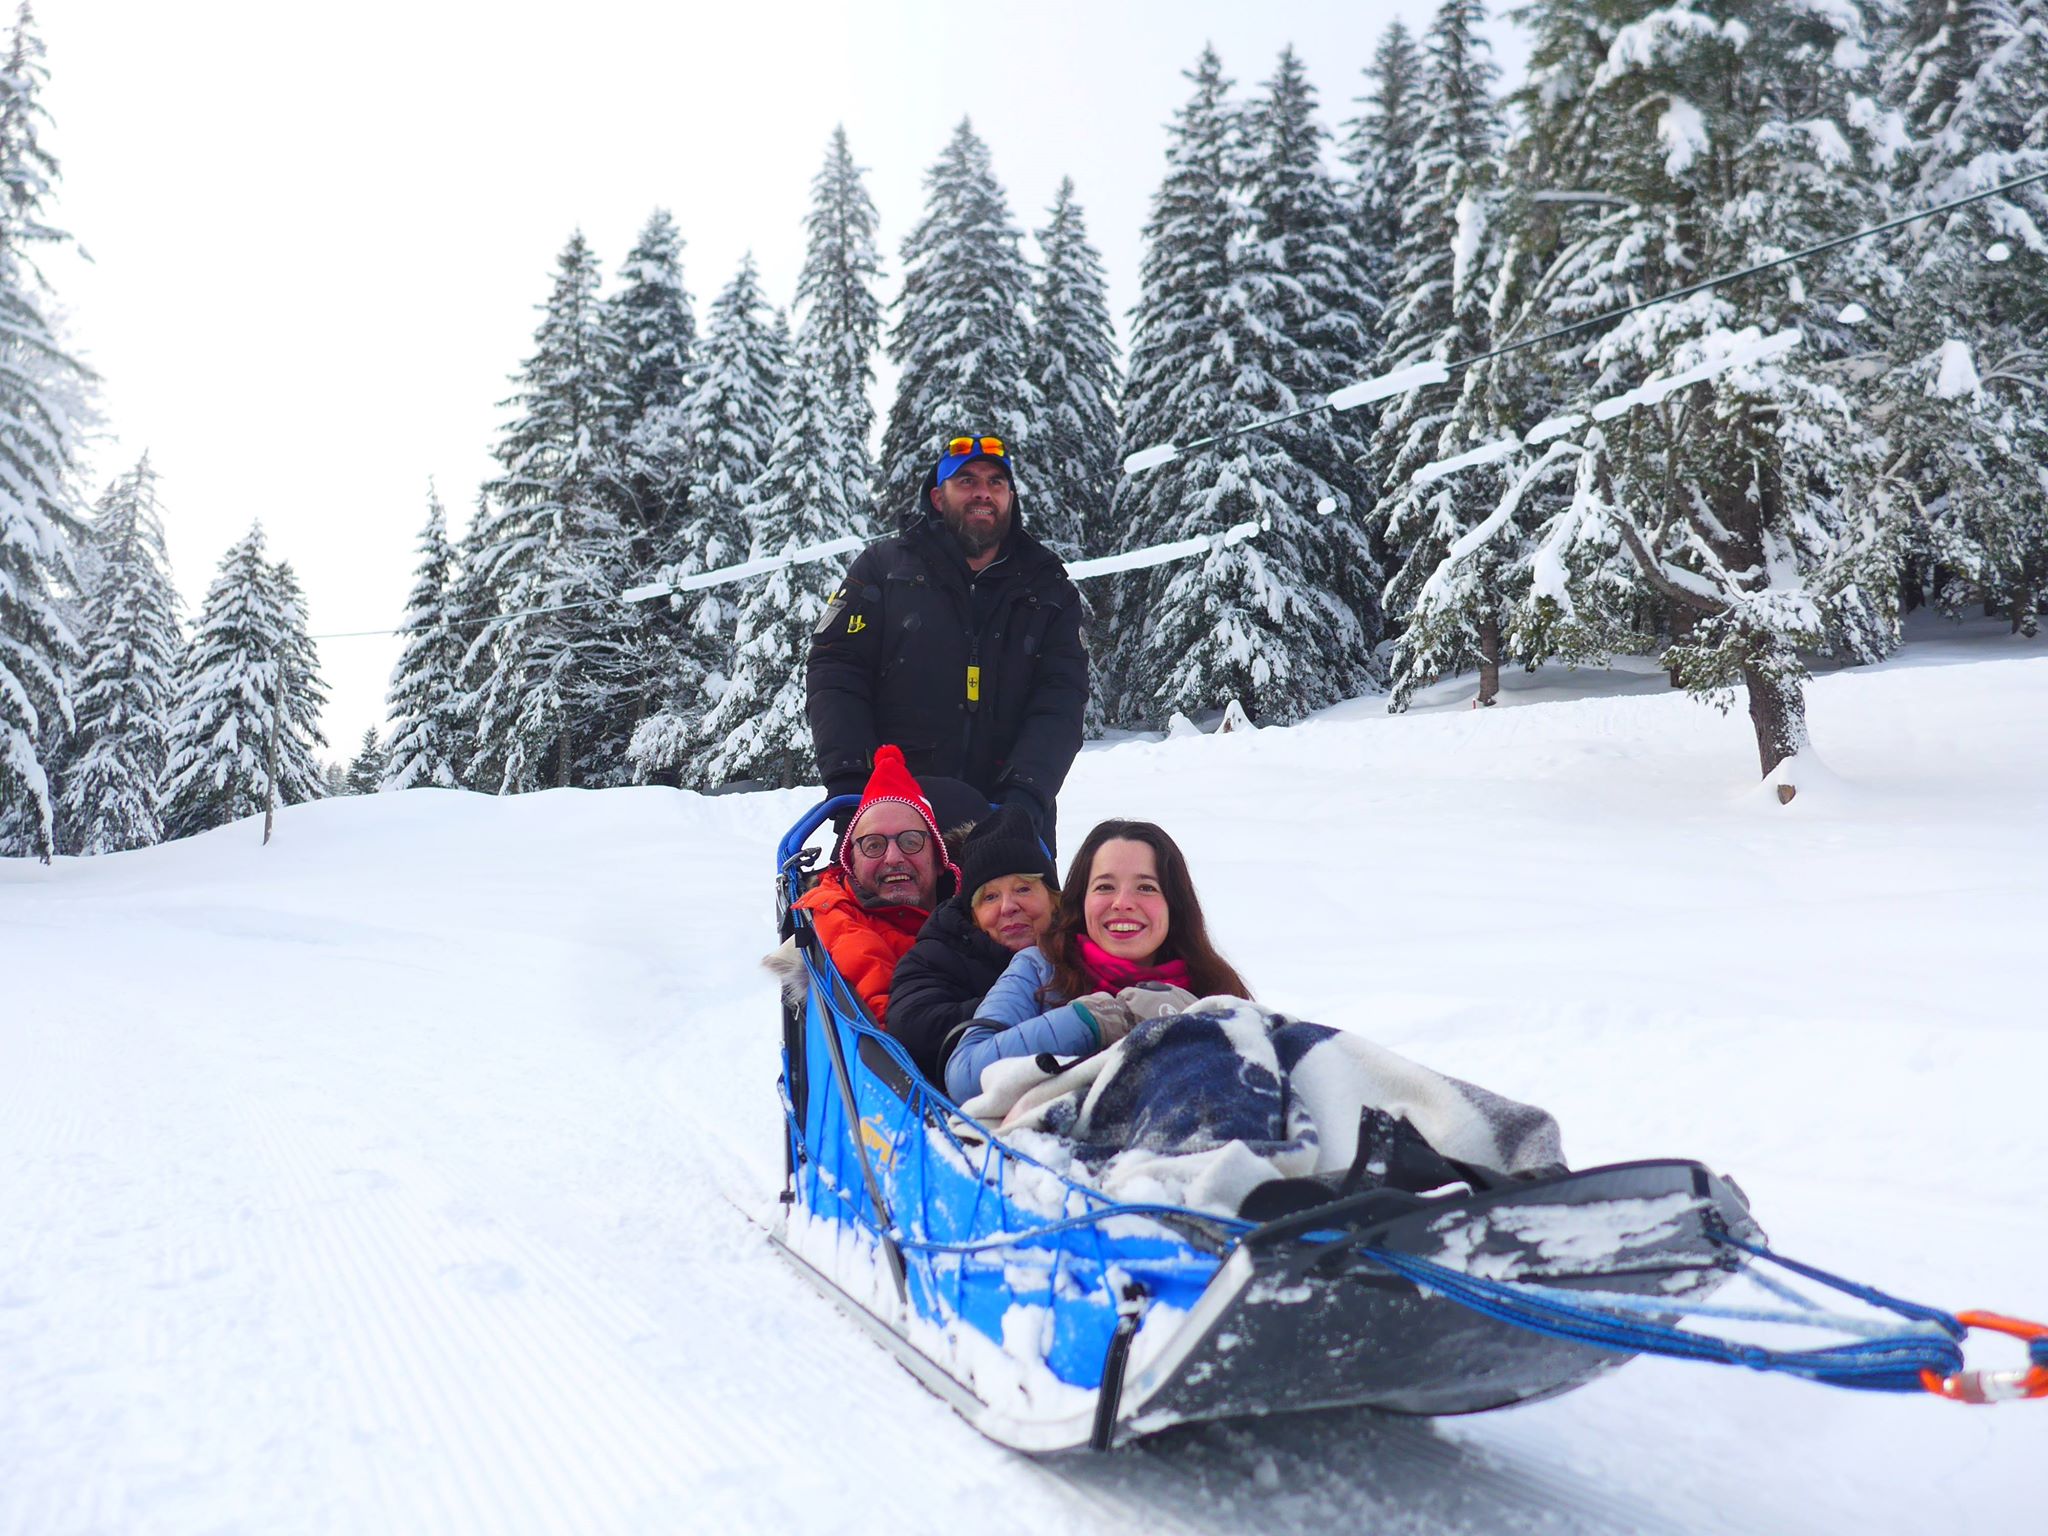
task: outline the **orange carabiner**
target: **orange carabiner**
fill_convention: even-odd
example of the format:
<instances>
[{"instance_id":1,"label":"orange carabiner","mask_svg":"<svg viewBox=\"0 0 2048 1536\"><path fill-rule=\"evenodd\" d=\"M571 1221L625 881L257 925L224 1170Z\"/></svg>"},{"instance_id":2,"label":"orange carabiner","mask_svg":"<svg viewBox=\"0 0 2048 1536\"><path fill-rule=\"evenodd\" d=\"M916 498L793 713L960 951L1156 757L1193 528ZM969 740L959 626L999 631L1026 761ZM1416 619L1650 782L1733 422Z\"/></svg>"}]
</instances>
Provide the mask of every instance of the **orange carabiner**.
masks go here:
<instances>
[{"instance_id":1,"label":"orange carabiner","mask_svg":"<svg viewBox=\"0 0 2048 1536\"><path fill-rule=\"evenodd\" d=\"M2037 1363L2020 1370L1966 1370L1944 1378L1931 1370L1921 1372L1922 1384L1928 1391L1952 1401L1981 1404L2030 1399L2048 1399L2048 1363ZM1994 1331L2028 1341L2030 1358L2037 1362L2048 1362L2048 1325L1981 1311L1959 1312L1956 1319L1968 1328Z\"/></svg>"}]
</instances>

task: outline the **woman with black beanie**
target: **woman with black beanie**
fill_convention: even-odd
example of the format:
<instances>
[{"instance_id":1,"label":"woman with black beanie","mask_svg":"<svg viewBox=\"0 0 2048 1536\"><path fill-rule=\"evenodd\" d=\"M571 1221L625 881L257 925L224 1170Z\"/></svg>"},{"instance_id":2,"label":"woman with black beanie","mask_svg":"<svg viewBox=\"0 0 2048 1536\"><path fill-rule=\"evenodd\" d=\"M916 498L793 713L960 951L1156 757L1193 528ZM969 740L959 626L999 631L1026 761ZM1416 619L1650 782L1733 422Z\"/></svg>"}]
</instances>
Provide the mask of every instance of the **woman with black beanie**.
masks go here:
<instances>
[{"instance_id":1,"label":"woman with black beanie","mask_svg":"<svg viewBox=\"0 0 2048 1536\"><path fill-rule=\"evenodd\" d=\"M935 909L895 971L886 1026L931 1083L944 1087L943 1065L959 1032L975 1017L979 1004L1019 951L1037 943L1058 916L1058 875L1026 816L1015 808L1003 808L977 824L962 842L946 835L961 872L958 894Z\"/></svg>"}]
</instances>

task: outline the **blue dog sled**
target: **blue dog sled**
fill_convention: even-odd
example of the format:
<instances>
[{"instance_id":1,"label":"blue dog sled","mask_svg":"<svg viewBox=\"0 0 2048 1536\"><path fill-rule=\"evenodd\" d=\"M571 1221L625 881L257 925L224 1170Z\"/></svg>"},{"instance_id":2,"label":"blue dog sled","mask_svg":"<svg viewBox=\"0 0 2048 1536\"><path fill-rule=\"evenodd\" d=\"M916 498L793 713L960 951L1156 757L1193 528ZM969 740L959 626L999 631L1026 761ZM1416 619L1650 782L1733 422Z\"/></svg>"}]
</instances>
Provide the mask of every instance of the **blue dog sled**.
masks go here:
<instances>
[{"instance_id":1,"label":"blue dog sled","mask_svg":"<svg viewBox=\"0 0 2048 1536\"><path fill-rule=\"evenodd\" d=\"M796 946L808 985L801 1001L785 1001L780 1089L788 1136L780 1247L921 1382L994 1441L1031 1454L1109 1448L1184 1422L1353 1405L1406 1414L1466 1414L1556 1396L1647 1352L1785 1372L1840 1387L1936 1393L1968 1401L2048 1395L2048 1329L1991 1314L1951 1315L1883 1294L1771 1254L1738 1186L1694 1161L1644 1160L1533 1180L1476 1180L1470 1193L1428 1196L1382 1187L1344 1192L1264 1223L1176 1206L1120 1204L1007 1144L927 1082L838 974L796 898L818 853L804 846L829 816L857 802L845 796L814 807L783 838L777 850L778 927ZM1775 1278L1765 1283L1792 1311L1717 1309L1706 1300L1739 1272L1766 1261L1855 1298L1883 1321L1825 1312ZM1681 1316L1830 1328L1851 1342L1776 1351L1675 1325ZM1962 1371L1961 1339L1974 1326L2027 1338L2031 1365L2020 1371Z\"/></svg>"}]
</instances>

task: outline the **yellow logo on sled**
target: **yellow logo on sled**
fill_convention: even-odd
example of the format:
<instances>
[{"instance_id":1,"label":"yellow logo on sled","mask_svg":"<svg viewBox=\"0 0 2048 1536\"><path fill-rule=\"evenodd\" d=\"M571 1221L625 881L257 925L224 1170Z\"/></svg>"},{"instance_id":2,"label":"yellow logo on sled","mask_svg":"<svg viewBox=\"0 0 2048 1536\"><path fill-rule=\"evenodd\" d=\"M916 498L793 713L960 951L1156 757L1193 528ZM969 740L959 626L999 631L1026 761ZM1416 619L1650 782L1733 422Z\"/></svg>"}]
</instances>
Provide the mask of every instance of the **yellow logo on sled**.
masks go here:
<instances>
[{"instance_id":1,"label":"yellow logo on sled","mask_svg":"<svg viewBox=\"0 0 2048 1536\"><path fill-rule=\"evenodd\" d=\"M864 1119L860 1122L859 1129L862 1142L878 1162L885 1167L892 1166L896 1150L895 1145L881 1124L880 1113L873 1117Z\"/></svg>"}]
</instances>

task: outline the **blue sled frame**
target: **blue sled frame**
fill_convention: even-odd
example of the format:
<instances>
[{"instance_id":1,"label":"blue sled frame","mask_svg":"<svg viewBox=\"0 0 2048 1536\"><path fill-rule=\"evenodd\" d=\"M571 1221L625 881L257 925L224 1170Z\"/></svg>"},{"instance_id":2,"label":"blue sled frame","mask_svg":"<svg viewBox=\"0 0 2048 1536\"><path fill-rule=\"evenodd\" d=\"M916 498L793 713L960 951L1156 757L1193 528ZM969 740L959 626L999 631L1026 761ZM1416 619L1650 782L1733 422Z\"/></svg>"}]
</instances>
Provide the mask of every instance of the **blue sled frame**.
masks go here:
<instances>
[{"instance_id":1,"label":"blue sled frame","mask_svg":"<svg viewBox=\"0 0 2048 1536\"><path fill-rule=\"evenodd\" d=\"M1518 1328L1424 1289L1374 1259L1375 1250L1466 1267L1476 1259L1540 1284L1701 1301L1740 1266L1723 1237L1759 1238L1739 1189L1700 1165L1680 1160L1624 1164L1447 1198L1372 1189L1261 1225L1173 1206L1118 1204L1006 1144L929 1084L836 972L797 900L809 862L804 845L828 817L856 802L845 796L813 807L783 838L777 852L778 919L808 972L805 998L785 1005L781 1095L787 1127L786 1217L776 1241L929 1388L991 1438L1022 1452L1104 1449L1182 1422L1345 1405L1421 1414L1474 1413L1576 1388L1631 1356ZM1598 1265L1550 1263L1528 1246L1527 1232L1559 1218L1598 1222L1613 1241Z\"/></svg>"}]
</instances>

